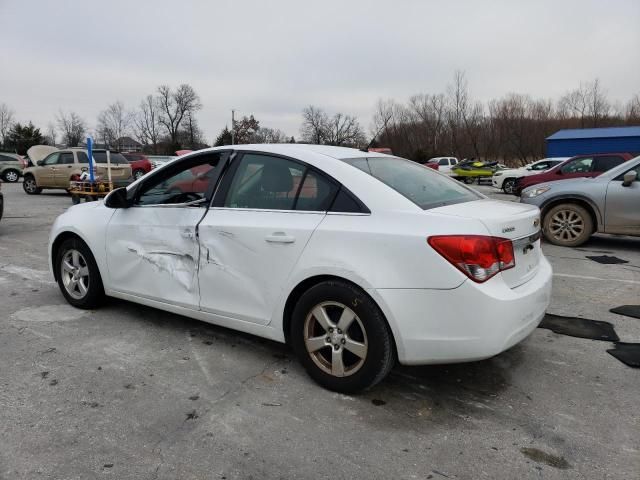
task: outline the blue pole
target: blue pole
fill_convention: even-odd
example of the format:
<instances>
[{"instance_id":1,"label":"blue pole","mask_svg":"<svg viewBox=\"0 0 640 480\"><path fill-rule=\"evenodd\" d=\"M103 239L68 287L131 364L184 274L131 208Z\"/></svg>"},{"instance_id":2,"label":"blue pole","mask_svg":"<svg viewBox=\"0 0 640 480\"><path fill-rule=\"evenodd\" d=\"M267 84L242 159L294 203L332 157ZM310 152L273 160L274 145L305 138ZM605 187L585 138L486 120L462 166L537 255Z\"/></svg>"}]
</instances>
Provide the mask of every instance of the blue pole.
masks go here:
<instances>
[{"instance_id":1,"label":"blue pole","mask_svg":"<svg viewBox=\"0 0 640 480\"><path fill-rule=\"evenodd\" d=\"M94 180L94 174L93 163L92 150L93 142L91 137L87 137L87 151L89 163L89 170L90 180L93 184Z\"/></svg>"}]
</instances>

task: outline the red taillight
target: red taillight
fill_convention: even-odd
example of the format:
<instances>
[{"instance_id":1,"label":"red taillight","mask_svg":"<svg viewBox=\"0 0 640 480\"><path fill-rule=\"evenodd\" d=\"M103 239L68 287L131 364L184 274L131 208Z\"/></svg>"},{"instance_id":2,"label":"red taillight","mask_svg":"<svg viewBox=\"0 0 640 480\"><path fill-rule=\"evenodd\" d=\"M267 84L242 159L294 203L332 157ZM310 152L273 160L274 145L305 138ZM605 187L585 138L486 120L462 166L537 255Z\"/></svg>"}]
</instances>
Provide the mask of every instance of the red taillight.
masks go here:
<instances>
[{"instance_id":1,"label":"red taillight","mask_svg":"<svg viewBox=\"0 0 640 480\"><path fill-rule=\"evenodd\" d=\"M445 236L432 236L427 239L430 246L451 263L473 280L480 283L489 279L499 272L515 267L515 259L512 242L508 239L497 237L474 235L447 235Z\"/></svg>"}]
</instances>

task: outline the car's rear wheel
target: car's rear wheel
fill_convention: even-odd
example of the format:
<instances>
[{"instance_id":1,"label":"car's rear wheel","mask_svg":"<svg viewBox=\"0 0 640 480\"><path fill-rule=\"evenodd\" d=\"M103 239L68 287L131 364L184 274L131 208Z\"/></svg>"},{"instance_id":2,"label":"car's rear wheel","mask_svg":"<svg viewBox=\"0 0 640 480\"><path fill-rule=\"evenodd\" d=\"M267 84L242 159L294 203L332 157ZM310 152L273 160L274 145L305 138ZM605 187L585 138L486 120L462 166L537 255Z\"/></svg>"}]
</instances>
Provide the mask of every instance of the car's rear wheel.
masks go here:
<instances>
[{"instance_id":1,"label":"car's rear wheel","mask_svg":"<svg viewBox=\"0 0 640 480\"><path fill-rule=\"evenodd\" d=\"M95 259L87 245L81 240L77 238L70 238L62 242L56 253L54 263L56 270L56 277L61 291L68 302L75 307L86 309L94 308L100 305L104 298L104 290L100 274Z\"/></svg>"},{"instance_id":2,"label":"car's rear wheel","mask_svg":"<svg viewBox=\"0 0 640 480\"><path fill-rule=\"evenodd\" d=\"M514 194L515 192L515 187L516 179L514 178L509 178L504 180L503 185L503 189L504 193L509 194Z\"/></svg>"},{"instance_id":3,"label":"car's rear wheel","mask_svg":"<svg viewBox=\"0 0 640 480\"><path fill-rule=\"evenodd\" d=\"M585 208L576 204L569 203L558 205L550 209L545 215L543 223L543 227L545 238L552 243L556 245L573 247L578 246L587 241L593 232L593 221L591 216Z\"/></svg>"},{"instance_id":4,"label":"car's rear wheel","mask_svg":"<svg viewBox=\"0 0 640 480\"><path fill-rule=\"evenodd\" d=\"M382 313L375 303L360 289L353 285L339 280L330 280L316 285L302 295L293 312L291 331L291 338L294 350L310 376L321 385L328 389L345 393L354 393L371 387L383 379L394 365L395 357L392 334Z\"/></svg>"},{"instance_id":5,"label":"car's rear wheel","mask_svg":"<svg viewBox=\"0 0 640 480\"><path fill-rule=\"evenodd\" d=\"M475 178L473 177L464 177L463 182L466 184L473 184L475 182Z\"/></svg>"},{"instance_id":6,"label":"car's rear wheel","mask_svg":"<svg viewBox=\"0 0 640 480\"><path fill-rule=\"evenodd\" d=\"M144 176L146 172L144 170L140 169L136 169L133 173L133 177L136 181L137 180L143 176Z\"/></svg>"},{"instance_id":7,"label":"car's rear wheel","mask_svg":"<svg viewBox=\"0 0 640 480\"><path fill-rule=\"evenodd\" d=\"M42 193L42 188L38 187L37 183L35 179L32 175L26 175L23 182L23 190L28 194L33 195Z\"/></svg>"},{"instance_id":8,"label":"car's rear wheel","mask_svg":"<svg viewBox=\"0 0 640 480\"><path fill-rule=\"evenodd\" d=\"M17 170L9 169L4 171L2 176L3 180L9 183L14 183L18 181L20 176L20 174Z\"/></svg>"}]
</instances>

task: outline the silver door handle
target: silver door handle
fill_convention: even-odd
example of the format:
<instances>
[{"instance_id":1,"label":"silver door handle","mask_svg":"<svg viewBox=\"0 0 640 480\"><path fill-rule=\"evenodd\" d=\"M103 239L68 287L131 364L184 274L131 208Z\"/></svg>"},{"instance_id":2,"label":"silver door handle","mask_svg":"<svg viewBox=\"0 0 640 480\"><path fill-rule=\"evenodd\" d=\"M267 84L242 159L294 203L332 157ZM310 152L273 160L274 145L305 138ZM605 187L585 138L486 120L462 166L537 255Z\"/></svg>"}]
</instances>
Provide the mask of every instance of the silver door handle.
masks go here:
<instances>
[{"instance_id":1,"label":"silver door handle","mask_svg":"<svg viewBox=\"0 0 640 480\"><path fill-rule=\"evenodd\" d=\"M265 237L265 240L270 243L294 243L295 241L295 237L287 235L283 232L274 232L274 233Z\"/></svg>"},{"instance_id":2,"label":"silver door handle","mask_svg":"<svg viewBox=\"0 0 640 480\"><path fill-rule=\"evenodd\" d=\"M181 236L185 238L190 238L188 239L194 238L194 233L191 231L186 230L181 232Z\"/></svg>"}]
</instances>

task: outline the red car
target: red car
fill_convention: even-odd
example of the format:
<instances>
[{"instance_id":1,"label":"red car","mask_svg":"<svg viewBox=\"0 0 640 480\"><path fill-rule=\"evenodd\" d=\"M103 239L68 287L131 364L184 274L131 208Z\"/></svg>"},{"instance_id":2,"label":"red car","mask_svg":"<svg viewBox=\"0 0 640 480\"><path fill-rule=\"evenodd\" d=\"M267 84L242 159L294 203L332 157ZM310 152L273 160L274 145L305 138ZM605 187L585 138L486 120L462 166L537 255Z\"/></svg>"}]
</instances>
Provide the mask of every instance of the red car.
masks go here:
<instances>
[{"instance_id":1,"label":"red car","mask_svg":"<svg viewBox=\"0 0 640 480\"><path fill-rule=\"evenodd\" d=\"M147 157L147 156L141 153L123 153L123 155L131 165L132 173L133 178L136 180L152 170L152 163Z\"/></svg>"},{"instance_id":2,"label":"red car","mask_svg":"<svg viewBox=\"0 0 640 480\"><path fill-rule=\"evenodd\" d=\"M516 179L515 190L516 195L520 196L523 189L535 185L545 182L582 177L595 177L635 157L628 153L608 153L606 154L601 154L581 155L573 157L545 172Z\"/></svg>"}]
</instances>

